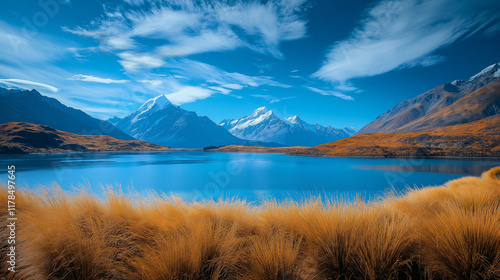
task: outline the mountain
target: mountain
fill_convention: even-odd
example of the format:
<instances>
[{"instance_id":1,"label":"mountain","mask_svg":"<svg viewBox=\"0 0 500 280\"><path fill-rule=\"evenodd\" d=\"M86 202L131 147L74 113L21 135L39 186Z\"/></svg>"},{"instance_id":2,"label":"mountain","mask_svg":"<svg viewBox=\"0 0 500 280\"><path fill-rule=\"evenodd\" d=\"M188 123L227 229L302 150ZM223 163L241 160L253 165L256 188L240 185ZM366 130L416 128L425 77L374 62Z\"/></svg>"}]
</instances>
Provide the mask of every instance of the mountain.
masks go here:
<instances>
[{"instance_id":1,"label":"mountain","mask_svg":"<svg viewBox=\"0 0 500 280\"><path fill-rule=\"evenodd\" d=\"M0 88L0 123L17 122L24 122L45 125L64 131L80 134L91 135L108 135L123 140L134 140L134 138L128 135L108 122L96 119L79 110L61 104L58 100L44 96L34 89L30 91L26 90L21 90Z\"/></svg>"},{"instance_id":2,"label":"mountain","mask_svg":"<svg viewBox=\"0 0 500 280\"><path fill-rule=\"evenodd\" d=\"M439 127L464 123L477 120L498 114L500 102L498 92L498 83L500 83L500 62L487 67L479 73L466 80L456 80L450 83L446 83L429 91L424 93L413 99L401 102L393 108L380 115L373 121L357 132L360 134L374 132L414 132Z\"/></svg>"},{"instance_id":3,"label":"mountain","mask_svg":"<svg viewBox=\"0 0 500 280\"><path fill-rule=\"evenodd\" d=\"M251 115L235 120L233 119L223 120L219 125L227 129L230 133L239 138L252 141L271 142L278 143L287 146L313 146L351 136L355 131L351 128L338 129L330 126L326 127L317 124L313 125L307 123L296 116L288 118L284 118L278 115L274 111L269 110L265 107L260 107L254 111Z\"/></svg>"},{"instance_id":4,"label":"mountain","mask_svg":"<svg viewBox=\"0 0 500 280\"><path fill-rule=\"evenodd\" d=\"M299 149L288 154L295 155L322 156L334 156L345 157L356 156L371 157L375 156L386 157L500 157L500 116L494 116L464 124L432 129L419 132L395 133L370 133L353 136L348 138L310 148Z\"/></svg>"},{"instance_id":5,"label":"mountain","mask_svg":"<svg viewBox=\"0 0 500 280\"><path fill-rule=\"evenodd\" d=\"M165 146L184 148L202 148L208 146L215 146L233 144L242 144L241 140L231 134L222 127L219 126L205 116L199 116L194 112L187 111L170 103L170 102L164 94L147 101L139 108L123 119L114 118L110 120L116 122L116 126L136 138L142 140Z\"/></svg>"},{"instance_id":6,"label":"mountain","mask_svg":"<svg viewBox=\"0 0 500 280\"><path fill-rule=\"evenodd\" d=\"M16 122L5 123L0 125L0 154L5 153L41 153L64 152L78 152L101 151L150 151L169 150L169 148L138 140L129 141L119 140L113 137L101 135L95 136L76 134L62 131L54 129L48 126L28 123Z\"/></svg>"},{"instance_id":7,"label":"mountain","mask_svg":"<svg viewBox=\"0 0 500 280\"><path fill-rule=\"evenodd\" d=\"M450 105L443 108L436 112L424 116L407 124L396 130L396 132L416 131L421 131L434 128L444 127L452 125L467 123L500 114L500 81L483 87L461 98Z\"/></svg>"}]
</instances>

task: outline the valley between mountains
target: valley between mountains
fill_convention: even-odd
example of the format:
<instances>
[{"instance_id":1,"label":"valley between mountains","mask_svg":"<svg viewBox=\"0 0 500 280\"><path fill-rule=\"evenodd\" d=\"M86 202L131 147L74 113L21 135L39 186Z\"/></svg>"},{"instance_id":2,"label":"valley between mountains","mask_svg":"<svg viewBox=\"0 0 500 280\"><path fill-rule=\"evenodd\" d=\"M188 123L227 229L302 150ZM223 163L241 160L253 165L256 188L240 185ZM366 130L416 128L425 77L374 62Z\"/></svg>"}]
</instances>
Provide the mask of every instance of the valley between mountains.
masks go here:
<instances>
[{"instance_id":1,"label":"valley between mountains","mask_svg":"<svg viewBox=\"0 0 500 280\"><path fill-rule=\"evenodd\" d=\"M0 153L116 151L141 151L181 149L194 149L223 152L262 152L285 153L292 155L321 156L412 157L500 157L500 63L495 63L467 80L457 80L441 85L422 94L413 99L404 101L382 114L358 131L351 127L338 128L307 123L298 116L284 117L265 107L258 108L250 114L237 119L227 119L217 124L209 118L184 109L171 103L164 94L151 99L124 118L115 117L105 121L94 118L80 110L66 106L55 99L41 95L38 91L0 88Z\"/></svg>"}]
</instances>

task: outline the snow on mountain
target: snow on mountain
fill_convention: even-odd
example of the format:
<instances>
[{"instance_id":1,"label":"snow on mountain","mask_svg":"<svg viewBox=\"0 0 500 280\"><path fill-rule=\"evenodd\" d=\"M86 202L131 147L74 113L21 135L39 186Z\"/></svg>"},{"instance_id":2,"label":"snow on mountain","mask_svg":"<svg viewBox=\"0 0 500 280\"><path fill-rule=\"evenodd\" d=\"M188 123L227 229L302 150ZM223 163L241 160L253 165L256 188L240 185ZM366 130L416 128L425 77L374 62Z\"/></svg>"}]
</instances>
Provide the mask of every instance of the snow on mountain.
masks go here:
<instances>
[{"instance_id":1,"label":"snow on mountain","mask_svg":"<svg viewBox=\"0 0 500 280\"><path fill-rule=\"evenodd\" d=\"M273 111L269 110L265 107L260 107L254 111L251 115L235 120L223 120L219 125L225 128L235 136L242 139L254 141L271 142L277 143L288 146L313 146L338 140L342 138L348 137L355 133L350 130L339 129L328 126L327 128L317 124L313 125L309 124L296 116L284 118Z\"/></svg>"},{"instance_id":2,"label":"snow on mountain","mask_svg":"<svg viewBox=\"0 0 500 280\"><path fill-rule=\"evenodd\" d=\"M468 81L472 81L482 76L484 76L490 73L491 72L495 72L491 74L492 76L497 78L500 77L500 63L496 63L487 67L480 72L470 78Z\"/></svg>"},{"instance_id":3,"label":"snow on mountain","mask_svg":"<svg viewBox=\"0 0 500 280\"><path fill-rule=\"evenodd\" d=\"M163 94L151 99L147 101L139 108L130 114L134 116L131 122L136 122L141 119L145 118L171 104L167 97Z\"/></svg>"},{"instance_id":4,"label":"snow on mountain","mask_svg":"<svg viewBox=\"0 0 500 280\"><path fill-rule=\"evenodd\" d=\"M123 119L113 119L113 121L117 121L116 126L124 130L138 139L161 145L178 148L202 148L208 146L213 146L233 144L242 144L242 140L237 138L205 116L199 116L194 112L187 111L179 107L172 104L164 94L147 101L139 108Z\"/></svg>"},{"instance_id":5,"label":"snow on mountain","mask_svg":"<svg viewBox=\"0 0 500 280\"><path fill-rule=\"evenodd\" d=\"M436 121L433 125L436 127L430 127L429 119L433 116L437 116L438 112L452 105L473 92L482 88L498 83L500 75L500 63L495 63L483 69L483 70L466 80L456 80L450 83L446 83L419 95L413 99L402 101L394 107L380 115L374 120L357 132L359 134L376 132L380 133L397 132L416 132L437 127L443 126L444 124L451 125L449 121L451 115L441 118L441 122ZM484 112L484 117L488 116L494 111L495 101L490 100L492 103L488 110ZM455 124L461 124L466 121L457 117ZM462 109L454 113L458 114L461 113ZM485 93L485 96L492 95ZM484 99L481 103L487 102Z\"/></svg>"}]
</instances>

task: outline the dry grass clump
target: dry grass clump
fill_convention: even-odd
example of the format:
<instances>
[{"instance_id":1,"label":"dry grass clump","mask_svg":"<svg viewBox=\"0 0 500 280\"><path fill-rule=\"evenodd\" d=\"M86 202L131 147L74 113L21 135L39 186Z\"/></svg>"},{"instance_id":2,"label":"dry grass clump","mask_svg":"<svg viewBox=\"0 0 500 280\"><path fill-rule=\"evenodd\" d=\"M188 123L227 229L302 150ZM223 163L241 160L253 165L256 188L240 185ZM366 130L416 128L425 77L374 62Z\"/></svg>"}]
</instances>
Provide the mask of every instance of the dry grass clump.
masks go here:
<instances>
[{"instance_id":1,"label":"dry grass clump","mask_svg":"<svg viewBox=\"0 0 500 280\"><path fill-rule=\"evenodd\" d=\"M258 207L239 201L188 203L176 198L132 198L110 191L103 200L82 191L79 195L70 195L61 191L40 193L25 191L16 197L17 218L16 274L7 272L8 232L5 225L7 215L5 206L0 214L4 224L0 230L1 239L0 276L9 279L153 279L189 280L193 279L260 279L293 279L297 280L314 279L500 279L500 167L487 172L480 178L465 178L449 182L444 186L409 191L406 195L390 196L378 202L343 202L321 198L295 202L267 202ZM7 194L5 190L0 195L0 200L6 204Z\"/></svg>"}]
</instances>

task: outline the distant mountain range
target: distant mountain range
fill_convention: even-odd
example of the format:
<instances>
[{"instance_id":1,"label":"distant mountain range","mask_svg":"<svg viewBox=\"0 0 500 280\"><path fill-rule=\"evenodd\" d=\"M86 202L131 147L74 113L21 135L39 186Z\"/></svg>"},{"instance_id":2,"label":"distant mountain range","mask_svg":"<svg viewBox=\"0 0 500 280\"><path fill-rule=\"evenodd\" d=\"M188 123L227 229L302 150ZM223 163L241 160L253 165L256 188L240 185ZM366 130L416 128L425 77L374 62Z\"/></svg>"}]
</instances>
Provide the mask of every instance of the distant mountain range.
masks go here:
<instances>
[{"instance_id":1,"label":"distant mountain range","mask_svg":"<svg viewBox=\"0 0 500 280\"><path fill-rule=\"evenodd\" d=\"M0 88L0 124L11 122L24 122L28 123L46 125L59 130L73 133L91 135L108 135L123 140L134 140L134 138L107 122L92 117L80 110L63 105L58 100L41 95L37 90L24 90Z\"/></svg>"},{"instance_id":2,"label":"distant mountain range","mask_svg":"<svg viewBox=\"0 0 500 280\"><path fill-rule=\"evenodd\" d=\"M208 146L213 146L233 144L241 144L243 141L232 135L226 130L215 123L205 116L199 116L194 112L187 111L170 103L165 95L160 95L144 103L141 107L122 119L116 117L108 120L124 131L138 139L169 147L188 148L202 148Z\"/></svg>"},{"instance_id":3,"label":"distant mountain range","mask_svg":"<svg viewBox=\"0 0 500 280\"><path fill-rule=\"evenodd\" d=\"M44 96L35 90L5 89L0 87L0 123L19 122L46 125L58 130L85 135L107 135L123 140L133 140L137 139L169 147L182 148L203 148L208 146L241 145L274 147L296 145L311 146L332 141L352 135L355 131L349 128L341 129L308 124L296 116L286 119L279 117L272 111L262 108L255 111L252 116L245 119L238 120L230 132L223 126L218 125L205 116L199 116L194 112L187 111L171 103L164 94L147 101L139 108L123 118L114 117L105 121L96 119L79 110L64 105L55 99ZM240 129L247 124L248 129Z\"/></svg>"},{"instance_id":4,"label":"distant mountain range","mask_svg":"<svg viewBox=\"0 0 500 280\"><path fill-rule=\"evenodd\" d=\"M309 124L302 120L297 115L289 118L284 118L276 114L273 110L269 110L265 107L260 107L254 111L251 115L236 120L232 119L223 120L219 125L225 128L233 135L242 139L251 141L272 142L287 146L313 146L328 142L334 141L351 136L355 133L355 129L347 127L340 129L329 126L325 127L318 124L314 125Z\"/></svg>"},{"instance_id":5,"label":"distant mountain range","mask_svg":"<svg viewBox=\"0 0 500 280\"><path fill-rule=\"evenodd\" d=\"M315 146L332 142L353 144L348 141L334 142L351 136L374 132L378 133L435 132L435 129L446 129L450 126L470 123L500 114L500 63L496 63L466 80L458 80L441 85L410 100L404 101L381 115L357 132L352 128L339 128L309 124L296 116L284 118L265 107L257 108L251 115L237 119L224 120L218 125L205 116L199 116L194 112L187 111L171 103L164 94L151 99L124 118L113 117L107 121L98 120L81 111L64 105L55 99L43 96L35 90L4 89L0 87L0 123L19 122L46 125L58 130L79 134L96 135L107 135L123 140L134 140L134 138L159 145L178 148L203 148L209 146L240 145L276 147L281 146ZM390 141L386 138L374 137L372 145L378 146L377 141ZM404 139L398 136L394 139Z\"/></svg>"},{"instance_id":6,"label":"distant mountain range","mask_svg":"<svg viewBox=\"0 0 500 280\"><path fill-rule=\"evenodd\" d=\"M374 132L416 132L434 128L466 123L496 115L500 113L500 62L487 67L479 73L466 80L456 80L450 83L446 83L420 95L413 99L401 102L393 108L380 115L373 121L357 132L358 136L360 134Z\"/></svg>"}]
</instances>

